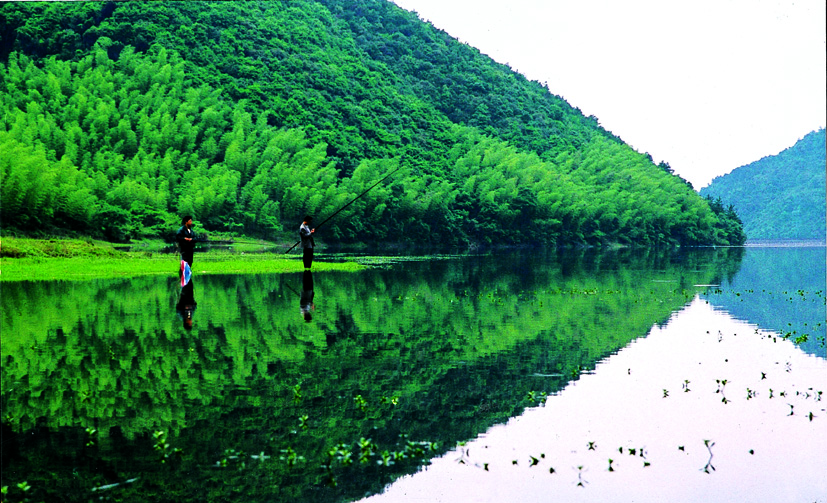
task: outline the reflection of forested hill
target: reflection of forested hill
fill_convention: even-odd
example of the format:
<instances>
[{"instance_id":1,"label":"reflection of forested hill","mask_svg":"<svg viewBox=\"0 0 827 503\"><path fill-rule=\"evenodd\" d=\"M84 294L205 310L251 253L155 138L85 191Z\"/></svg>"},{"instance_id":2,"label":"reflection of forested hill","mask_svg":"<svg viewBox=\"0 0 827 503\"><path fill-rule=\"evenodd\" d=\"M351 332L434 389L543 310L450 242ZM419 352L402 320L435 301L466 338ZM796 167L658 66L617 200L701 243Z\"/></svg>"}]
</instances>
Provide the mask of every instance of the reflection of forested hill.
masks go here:
<instances>
[{"instance_id":1,"label":"reflection of forested hill","mask_svg":"<svg viewBox=\"0 0 827 503\"><path fill-rule=\"evenodd\" d=\"M810 133L789 148L776 155L767 157L736 169L728 174L714 179L710 185L700 191L701 195L721 199L724 205L734 205L741 220L748 239L753 240L783 239L792 240L825 240L825 189L827 177L827 161L825 157L825 129Z\"/></svg>"},{"instance_id":2,"label":"reflection of forested hill","mask_svg":"<svg viewBox=\"0 0 827 503\"><path fill-rule=\"evenodd\" d=\"M748 247L741 263L741 268L735 276L722 283L719 289L712 289L705 295L710 303L730 313L735 317L759 325L762 329L774 331L796 342L806 352L827 358L825 346L825 299L827 295L825 284L827 258L823 247L784 247L778 248Z\"/></svg>"},{"instance_id":3,"label":"reflection of forested hill","mask_svg":"<svg viewBox=\"0 0 827 503\"><path fill-rule=\"evenodd\" d=\"M47 228L71 229L118 240L167 232L178 224L174 214L191 213L204 228L271 237L292 230L304 214L327 215L398 165L405 169L352 206L326 229L327 241L402 241L446 244L485 243L738 243L738 228L725 213L717 214L682 180L634 150L557 96L386 1L297 0L245 2L5 2L0 5L0 76L0 170L4 227L32 233Z\"/></svg>"},{"instance_id":4,"label":"reflection of forested hill","mask_svg":"<svg viewBox=\"0 0 827 503\"><path fill-rule=\"evenodd\" d=\"M75 477L84 489L140 476L140 483L118 489L126 500L203 501L241 492L248 501L340 500L378 490L392 477L413 469L413 459L401 460L389 468L377 464L383 451L403 453L409 440L439 442L438 453L521 412L531 391L554 393L598 361L665 320L695 295L694 284L720 281L732 267L726 257L734 250L710 251L678 261L663 255L536 256L528 254L398 264L387 270L315 274L313 323L306 323L299 312L299 276L236 276L196 278L194 328L187 332L175 312L177 287L157 278L122 281L5 284L2 298L4 455L13 460L9 471L4 460L3 485L19 476L52 492L55 482ZM161 455L182 448L183 456L159 465L155 431L167 432ZM88 491L63 495L67 500L88 501ZM351 452L356 466L347 466L338 450ZM326 487L324 480L332 474L340 480L339 488ZM370 439L378 448L358 447L360 438ZM288 451L304 458L291 467ZM260 453L270 457L266 463L249 458ZM367 453L367 467L357 461L363 451ZM225 471L214 464L224 460L229 464Z\"/></svg>"}]
</instances>

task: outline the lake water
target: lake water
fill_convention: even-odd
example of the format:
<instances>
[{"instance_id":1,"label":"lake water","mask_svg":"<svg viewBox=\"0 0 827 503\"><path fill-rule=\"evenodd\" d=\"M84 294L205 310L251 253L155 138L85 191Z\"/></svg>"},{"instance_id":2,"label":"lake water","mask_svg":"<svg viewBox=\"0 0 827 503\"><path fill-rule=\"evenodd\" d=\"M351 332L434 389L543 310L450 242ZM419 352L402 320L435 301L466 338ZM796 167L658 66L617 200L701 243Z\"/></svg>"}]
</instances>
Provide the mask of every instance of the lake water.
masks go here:
<instances>
[{"instance_id":1,"label":"lake water","mask_svg":"<svg viewBox=\"0 0 827 503\"><path fill-rule=\"evenodd\" d=\"M197 276L197 266L191 289L182 291L174 278L2 284L2 486L9 486L5 501L359 501L827 501L827 480L822 473L827 453L827 361L825 357L825 249L821 247L757 247L660 253L636 251L561 253L525 251L469 256L403 257L364 272L241 276Z\"/></svg>"}]
</instances>

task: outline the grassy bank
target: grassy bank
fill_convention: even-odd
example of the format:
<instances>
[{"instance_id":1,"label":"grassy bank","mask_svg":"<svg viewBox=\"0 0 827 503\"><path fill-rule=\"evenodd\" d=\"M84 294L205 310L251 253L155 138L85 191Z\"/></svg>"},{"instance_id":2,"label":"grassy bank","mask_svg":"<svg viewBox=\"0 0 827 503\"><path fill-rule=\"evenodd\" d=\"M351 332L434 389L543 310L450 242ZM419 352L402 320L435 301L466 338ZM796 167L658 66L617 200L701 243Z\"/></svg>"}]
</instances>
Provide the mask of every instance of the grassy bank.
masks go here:
<instances>
[{"instance_id":1,"label":"grassy bank","mask_svg":"<svg viewBox=\"0 0 827 503\"><path fill-rule=\"evenodd\" d=\"M176 254L147 251L126 252L116 249L110 243L87 240L65 240L61 239L43 240L20 238L4 238L0 244L0 281L49 280L78 280L132 277L151 275L176 275L180 262ZM247 254L222 250L214 251L196 252L193 270L196 274L252 274L297 272L304 269L298 255L286 255L279 253L263 253ZM314 271L338 270L355 271L365 267L353 262L329 262L316 259L313 266ZM144 248L154 248L150 245Z\"/></svg>"}]
</instances>

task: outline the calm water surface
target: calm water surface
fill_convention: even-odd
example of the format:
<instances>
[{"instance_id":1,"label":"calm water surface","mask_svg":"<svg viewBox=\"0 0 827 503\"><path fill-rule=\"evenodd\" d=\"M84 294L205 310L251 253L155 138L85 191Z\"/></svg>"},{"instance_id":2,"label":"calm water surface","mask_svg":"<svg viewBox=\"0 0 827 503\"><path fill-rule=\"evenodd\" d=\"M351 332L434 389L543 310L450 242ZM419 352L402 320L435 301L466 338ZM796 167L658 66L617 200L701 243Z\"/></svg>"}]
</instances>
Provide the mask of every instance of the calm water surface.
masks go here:
<instances>
[{"instance_id":1,"label":"calm water surface","mask_svg":"<svg viewBox=\"0 0 827 503\"><path fill-rule=\"evenodd\" d=\"M827 414L821 392L827 388L824 337L824 248L746 248L661 254L634 252L559 254L533 251L432 259L407 258L366 272L199 277L183 292L173 278L2 284L2 486L9 486L7 500L237 501L548 501L551 494L564 501L825 501L827 486L820 467L827 454Z\"/></svg>"}]
</instances>

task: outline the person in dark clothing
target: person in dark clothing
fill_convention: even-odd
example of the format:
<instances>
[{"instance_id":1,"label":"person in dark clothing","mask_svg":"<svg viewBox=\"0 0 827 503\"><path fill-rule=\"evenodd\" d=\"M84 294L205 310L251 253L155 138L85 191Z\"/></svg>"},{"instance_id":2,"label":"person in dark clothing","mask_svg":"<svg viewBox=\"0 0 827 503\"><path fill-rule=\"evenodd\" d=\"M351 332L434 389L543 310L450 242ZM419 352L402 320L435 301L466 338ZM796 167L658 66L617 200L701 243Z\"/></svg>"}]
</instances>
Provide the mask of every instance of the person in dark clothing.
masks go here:
<instances>
[{"instance_id":1,"label":"person in dark clothing","mask_svg":"<svg viewBox=\"0 0 827 503\"><path fill-rule=\"evenodd\" d=\"M176 233L176 239L181 255L181 259L186 262L191 266L193 262L193 255L195 240L195 235L192 229L193 225L192 217L188 215L182 218L182 225Z\"/></svg>"},{"instance_id":2,"label":"person in dark clothing","mask_svg":"<svg viewBox=\"0 0 827 503\"><path fill-rule=\"evenodd\" d=\"M305 216L299 232L301 241L301 246L303 250L303 260L304 268L309 270L311 268L314 255L314 251L315 243L312 235L316 229L309 228L313 221L313 217L308 215L309 216Z\"/></svg>"}]
</instances>

